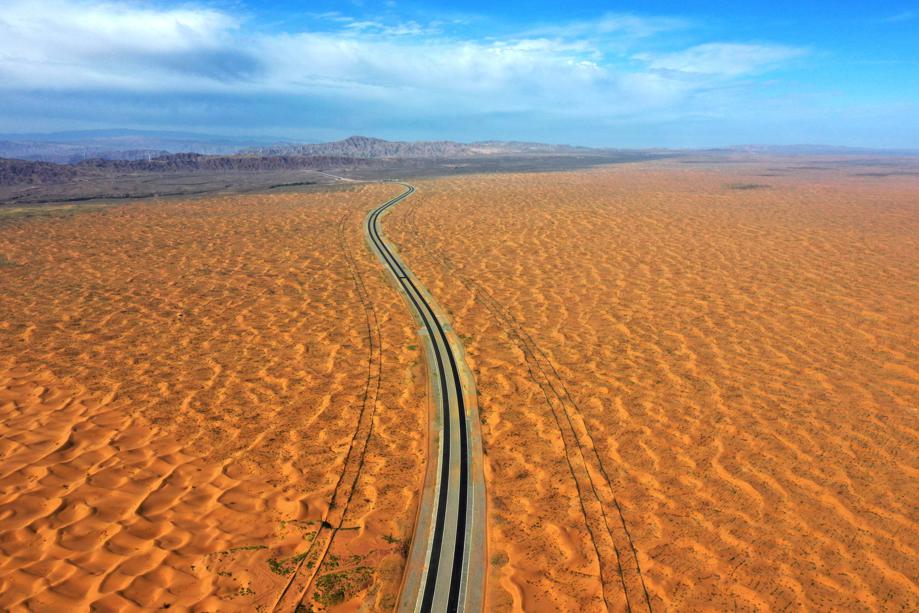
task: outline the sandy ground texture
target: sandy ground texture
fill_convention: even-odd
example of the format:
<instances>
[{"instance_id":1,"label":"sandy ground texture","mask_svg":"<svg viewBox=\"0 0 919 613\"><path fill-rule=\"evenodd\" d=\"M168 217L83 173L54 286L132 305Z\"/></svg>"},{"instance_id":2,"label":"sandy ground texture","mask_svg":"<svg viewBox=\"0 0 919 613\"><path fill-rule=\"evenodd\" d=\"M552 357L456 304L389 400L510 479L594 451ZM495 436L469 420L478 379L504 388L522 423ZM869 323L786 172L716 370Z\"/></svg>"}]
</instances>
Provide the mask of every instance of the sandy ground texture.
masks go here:
<instances>
[{"instance_id":1,"label":"sandy ground texture","mask_svg":"<svg viewBox=\"0 0 919 613\"><path fill-rule=\"evenodd\" d=\"M407 261L451 314L477 378L486 456L490 530L488 611L521 611L678 610L791 610L902 611L919 609L919 312L919 179L914 173L782 160L760 164L660 162L573 173L496 175L427 181L383 223Z\"/></svg>"},{"instance_id":2,"label":"sandy ground texture","mask_svg":"<svg viewBox=\"0 0 919 613\"><path fill-rule=\"evenodd\" d=\"M397 595L425 457L425 378L412 319L367 248L361 231L364 214L400 188L376 185L329 193L240 196L126 205L77 214L28 219L7 216L0 225L0 496L0 610L62 611L172 608L217 611L293 610L302 595L312 610L390 608Z\"/></svg>"}]
</instances>

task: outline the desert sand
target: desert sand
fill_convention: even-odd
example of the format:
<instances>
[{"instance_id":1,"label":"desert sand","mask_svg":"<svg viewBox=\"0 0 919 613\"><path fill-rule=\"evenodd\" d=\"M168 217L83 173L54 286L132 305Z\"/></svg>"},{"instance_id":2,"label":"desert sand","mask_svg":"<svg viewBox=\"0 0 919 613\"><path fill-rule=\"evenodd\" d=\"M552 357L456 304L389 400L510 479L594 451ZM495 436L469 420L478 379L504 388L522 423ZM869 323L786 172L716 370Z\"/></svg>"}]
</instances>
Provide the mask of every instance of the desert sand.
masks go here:
<instances>
[{"instance_id":1,"label":"desert sand","mask_svg":"<svg viewBox=\"0 0 919 613\"><path fill-rule=\"evenodd\" d=\"M919 609L919 358L919 178L852 166L793 161L717 164L667 161L568 173L488 175L417 182L418 194L395 209L383 225L407 261L451 315L476 376L482 418L489 506L489 611L675 610L797 610L902 611Z\"/></svg>"},{"instance_id":2,"label":"desert sand","mask_svg":"<svg viewBox=\"0 0 919 613\"><path fill-rule=\"evenodd\" d=\"M157 607L216 611L293 609L302 596L303 606L389 609L398 592L426 451L425 377L411 317L364 244L361 222L366 212L398 191L396 187L376 185L322 193L211 197L197 200L149 202L34 218L7 216L0 223L0 546L0 610L113 611Z\"/></svg>"},{"instance_id":3,"label":"desert sand","mask_svg":"<svg viewBox=\"0 0 919 613\"><path fill-rule=\"evenodd\" d=\"M919 180L909 172L846 163L699 159L621 165L580 172L484 175L416 181L418 192L384 219L384 231L451 317L476 377L484 440L489 522L488 611L711 610L914 610L919 608L919 339ZM128 610L163 607L218 611L279 609L390 610L397 594L426 456L426 376L409 311L364 243L363 215L400 188L371 185L321 193L232 196L55 210L44 216L6 215L0 230L0 608L16 610Z\"/></svg>"}]
</instances>

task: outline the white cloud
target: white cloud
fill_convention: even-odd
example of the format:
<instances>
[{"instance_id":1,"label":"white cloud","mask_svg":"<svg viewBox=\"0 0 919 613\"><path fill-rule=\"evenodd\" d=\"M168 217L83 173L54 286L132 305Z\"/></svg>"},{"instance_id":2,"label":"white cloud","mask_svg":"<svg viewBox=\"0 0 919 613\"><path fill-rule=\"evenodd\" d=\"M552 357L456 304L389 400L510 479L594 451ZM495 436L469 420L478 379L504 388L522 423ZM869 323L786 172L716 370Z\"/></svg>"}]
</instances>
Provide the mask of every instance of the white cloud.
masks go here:
<instances>
[{"instance_id":1,"label":"white cloud","mask_svg":"<svg viewBox=\"0 0 919 613\"><path fill-rule=\"evenodd\" d=\"M7 0L0 15L0 90L98 91L247 95L277 94L329 101L367 101L416 110L419 114L537 112L559 115L606 116L675 106L713 83L767 69L802 54L800 50L782 46L711 43L663 54L629 52L610 59L609 39L636 41L688 26L682 19L612 15L532 30L506 40L449 37L440 33L436 23L351 18L335 12L312 16L335 30L277 34L250 32L235 15L205 7L156 8L152 5L75 0L53 0L41 3ZM638 68L628 58L637 58L643 65Z\"/></svg>"},{"instance_id":2,"label":"white cloud","mask_svg":"<svg viewBox=\"0 0 919 613\"><path fill-rule=\"evenodd\" d=\"M723 43L706 43L676 53L656 54L643 53L634 55L635 59L645 61L651 70L672 71L682 73L714 75L733 77L749 74L764 70L805 54L803 49L777 45Z\"/></svg>"},{"instance_id":3,"label":"white cloud","mask_svg":"<svg viewBox=\"0 0 919 613\"><path fill-rule=\"evenodd\" d=\"M472 41L418 41L366 40L329 34L308 33L264 39L260 42L262 52L271 59L271 75L265 80L273 87L302 89L317 95L347 94L411 106L505 112L529 110L539 106L574 105L581 108L597 95L609 77L608 71L593 63L566 52L548 40L523 40L508 42L483 43Z\"/></svg>"},{"instance_id":4,"label":"white cloud","mask_svg":"<svg viewBox=\"0 0 919 613\"><path fill-rule=\"evenodd\" d=\"M22 43L32 50L58 54L67 51L80 53L100 51L113 45L116 51L158 52L184 50L221 44L226 41L226 35L238 26L238 21L229 14L206 8L157 9L134 5L53 0L39 3L15 1L5 3L0 17L0 24L5 34L3 46L8 48Z\"/></svg>"},{"instance_id":5,"label":"white cloud","mask_svg":"<svg viewBox=\"0 0 919 613\"><path fill-rule=\"evenodd\" d=\"M158 9L129 4L54 0L38 3L14 0L5 4L0 15L0 71L5 87L61 89L66 88L84 89L97 87L145 90L174 85L182 79L190 79L188 86L245 75L255 69L258 59L236 50L239 21L229 14L206 8Z\"/></svg>"}]
</instances>

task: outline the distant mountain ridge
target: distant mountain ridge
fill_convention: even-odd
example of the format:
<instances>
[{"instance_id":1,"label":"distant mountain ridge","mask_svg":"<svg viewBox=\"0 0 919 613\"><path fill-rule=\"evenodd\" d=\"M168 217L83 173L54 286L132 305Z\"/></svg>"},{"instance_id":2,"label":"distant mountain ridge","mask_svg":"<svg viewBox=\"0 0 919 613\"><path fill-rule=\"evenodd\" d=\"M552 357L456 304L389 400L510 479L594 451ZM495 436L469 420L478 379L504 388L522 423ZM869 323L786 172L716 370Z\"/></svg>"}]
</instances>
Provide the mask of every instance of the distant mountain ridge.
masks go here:
<instances>
[{"instance_id":1,"label":"distant mountain ridge","mask_svg":"<svg viewBox=\"0 0 919 613\"><path fill-rule=\"evenodd\" d=\"M0 134L0 158L16 159L67 164L73 164L92 159L127 160L148 160L170 154L183 153L194 153L212 155L232 155L248 147L264 145L274 141L267 139L233 139L212 135L177 132L157 132L134 130L96 130L92 131L62 132L43 134Z\"/></svg>"},{"instance_id":2,"label":"distant mountain ridge","mask_svg":"<svg viewBox=\"0 0 919 613\"><path fill-rule=\"evenodd\" d=\"M728 147L720 149L737 153L762 154L793 155L895 155L913 156L919 155L919 149L888 149L864 147L840 146L812 144L776 145L747 144Z\"/></svg>"},{"instance_id":3,"label":"distant mountain ridge","mask_svg":"<svg viewBox=\"0 0 919 613\"><path fill-rule=\"evenodd\" d=\"M489 141L466 143L451 141L390 141L382 139L362 136L352 136L342 140L325 143L285 145L277 145L266 147L248 148L245 153L263 156L286 155L290 156L303 155L307 156L326 155L371 159L454 158L485 155L533 154L554 154L584 152L597 152L602 150L551 144L497 141Z\"/></svg>"},{"instance_id":4,"label":"distant mountain ridge","mask_svg":"<svg viewBox=\"0 0 919 613\"><path fill-rule=\"evenodd\" d=\"M246 149L244 153L263 156L293 155L297 156L334 155L362 158L419 158L442 157L462 157L468 155L468 147L452 141L423 141L411 142L389 141L381 139L361 136L352 136L343 140L334 142L310 144L282 145Z\"/></svg>"},{"instance_id":5,"label":"distant mountain ridge","mask_svg":"<svg viewBox=\"0 0 919 613\"><path fill-rule=\"evenodd\" d=\"M126 130L100 130L41 134L0 134L0 158L67 164L80 164L92 160L129 161L151 161L178 154L193 154L228 157L255 157L274 158L319 157L373 160L437 160L511 156L597 156L624 151L612 148L597 148L529 142L492 140L467 143L446 140L428 141L393 141L364 136L352 136L338 141L319 143L276 142L272 139L238 139L204 134ZM695 150L722 153L765 155L919 155L919 150L893 150L817 145L757 145L753 144ZM668 149L644 149L645 152L667 153ZM155 166L164 166L161 159Z\"/></svg>"},{"instance_id":6,"label":"distant mountain ridge","mask_svg":"<svg viewBox=\"0 0 919 613\"><path fill-rule=\"evenodd\" d=\"M550 155L599 152L604 150L541 143L494 141L463 143L445 140L435 141L393 141L363 136L354 136L338 141L319 143L290 143L266 142L267 139L239 140L200 134L113 130L106 131L66 132L46 134L0 134L0 158L68 164L74 164L93 159L118 160L150 160L170 154L189 153L224 156L239 155L268 157L325 156L367 159L432 159L506 155Z\"/></svg>"},{"instance_id":7,"label":"distant mountain ridge","mask_svg":"<svg viewBox=\"0 0 919 613\"><path fill-rule=\"evenodd\" d=\"M170 154L170 151L159 149L110 149L106 147L99 147L65 143L54 143L27 141L0 141L0 157L4 158L53 163L74 164L89 159L132 160L150 159Z\"/></svg>"}]
</instances>

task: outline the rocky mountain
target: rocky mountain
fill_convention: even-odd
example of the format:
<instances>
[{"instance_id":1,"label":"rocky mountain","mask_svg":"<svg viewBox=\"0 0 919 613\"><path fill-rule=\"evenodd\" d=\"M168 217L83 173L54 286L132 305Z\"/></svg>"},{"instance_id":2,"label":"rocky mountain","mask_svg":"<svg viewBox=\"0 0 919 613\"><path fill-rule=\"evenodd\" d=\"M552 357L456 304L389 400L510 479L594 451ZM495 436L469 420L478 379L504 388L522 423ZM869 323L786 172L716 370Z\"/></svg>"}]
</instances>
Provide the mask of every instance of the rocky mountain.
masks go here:
<instances>
[{"instance_id":1,"label":"rocky mountain","mask_svg":"<svg viewBox=\"0 0 919 613\"><path fill-rule=\"evenodd\" d=\"M386 140L361 136L353 136L343 140L328 143L283 145L248 149L247 153L265 156L313 156L317 155L372 159L387 158L449 158L464 157L471 154L469 146L449 141L417 141L411 142Z\"/></svg>"},{"instance_id":2,"label":"rocky mountain","mask_svg":"<svg viewBox=\"0 0 919 613\"><path fill-rule=\"evenodd\" d=\"M73 179L80 175L80 171L72 166L49 163L0 158L0 185L37 185L49 183L57 183Z\"/></svg>"},{"instance_id":3,"label":"rocky mountain","mask_svg":"<svg viewBox=\"0 0 919 613\"><path fill-rule=\"evenodd\" d=\"M455 160L509 156L599 156L615 154L617 150L530 142L493 140L464 143L444 140L432 141L393 141L363 136L352 136L343 140L321 143L279 143L267 138L240 139L193 133L127 130L98 130L40 134L0 134L0 158L5 158L66 164L79 164L89 160L132 161L150 162L176 154L190 153L223 157L322 157L387 160ZM753 144L705 150L714 153L768 154L783 155L918 155L918 150L885 150L817 145L757 145ZM182 162L177 158L170 162L156 162L150 168L159 168L170 163L189 163L188 158ZM658 154L661 150L645 150Z\"/></svg>"},{"instance_id":4,"label":"rocky mountain","mask_svg":"<svg viewBox=\"0 0 919 613\"><path fill-rule=\"evenodd\" d=\"M346 167L364 167L374 164L372 160L337 156L211 156L191 153L166 155L147 160L127 160L93 159L73 164L60 164L0 158L0 185L40 185L75 180L107 177L132 173L235 172L280 170L315 170Z\"/></svg>"},{"instance_id":5,"label":"rocky mountain","mask_svg":"<svg viewBox=\"0 0 919 613\"><path fill-rule=\"evenodd\" d=\"M604 151L590 148L525 142L489 141L466 143L447 141L392 141L362 136L354 136L335 142L302 144L249 142L204 135L115 130L111 131L70 132L47 134L0 135L0 158L18 159L66 164L77 164L87 160L150 161L172 154L191 153L219 156L245 155L257 157L314 157L319 156L361 159L458 159L483 156L596 154Z\"/></svg>"},{"instance_id":6,"label":"rocky mountain","mask_svg":"<svg viewBox=\"0 0 919 613\"><path fill-rule=\"evenodd\" d=\"M455 159L478 156L521 155L589 153L595 153L601 150L578 147L537 143L494 141L473 142L468 144L451 141L390 141L382 139L360 136L352 136L344 140L326 143L286 145L279 145L248 149L248 153L265 156L328 155L370 159Z\"/></svg>"},{"instance_id":7,"label":"rocky mountain","mask_svg":"<svg viewBox=\"0 0 919 613\"><path fill-rule=\"evenodd\" d=\"M83 170L90 169L105 171L128 172L225 171L253 171L287 169L318 169L344 166L365 165L368 160L342 156L327 155L295 156L286 155L272 156L240 155L234 156L212 156L193 153L183 153L158 157L150 160L106 160L98 159L81 162L73 167Z\"/></svg>"}]
</instances>

